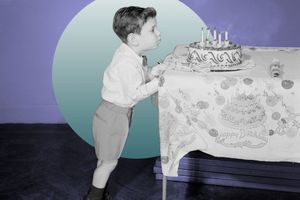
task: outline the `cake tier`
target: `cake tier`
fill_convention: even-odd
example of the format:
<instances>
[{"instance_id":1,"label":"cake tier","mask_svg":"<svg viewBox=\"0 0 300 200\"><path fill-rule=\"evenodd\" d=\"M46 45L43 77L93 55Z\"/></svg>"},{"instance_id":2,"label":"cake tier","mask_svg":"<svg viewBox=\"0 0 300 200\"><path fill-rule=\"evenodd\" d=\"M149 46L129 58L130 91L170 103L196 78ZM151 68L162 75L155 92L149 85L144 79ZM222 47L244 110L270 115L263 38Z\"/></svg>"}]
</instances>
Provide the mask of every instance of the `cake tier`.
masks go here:
<instances>
[{"instance_id":1,"label":"cake tier","mask_svg":"<svg viewBox=\"0 0 300 200\"><path fill-rule=\"evenodd\" d=\"M228 46L214 47L210 45L211 46L206 46L202 45L198 42L197 42L190 44L189 49L189 51L187 61L192 64L195 65L202 65L205 63L209 63L211 68L211 70L218 70L216 69L224 70L229 69L234 66L238 65L242 63L242 59L241 46L230 43Z\"/></svg>"}]
</instances>

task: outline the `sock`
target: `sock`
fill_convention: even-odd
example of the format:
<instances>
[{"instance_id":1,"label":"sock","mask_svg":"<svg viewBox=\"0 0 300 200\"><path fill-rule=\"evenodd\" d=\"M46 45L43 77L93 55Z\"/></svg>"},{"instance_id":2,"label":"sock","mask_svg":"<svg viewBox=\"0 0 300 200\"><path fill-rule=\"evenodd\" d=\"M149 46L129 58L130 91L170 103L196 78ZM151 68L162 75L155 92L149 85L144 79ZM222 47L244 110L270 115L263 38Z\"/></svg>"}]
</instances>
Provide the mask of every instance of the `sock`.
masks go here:
<instances>
[{"instance_id":1,"label":"sock","mask_svg":"<svg viewBox=\"0 0 300 200\"><path fill-rule=\"evenodd\" d=\"M108 181L108 179L111 173L115 168L117 164L118 160L114 160L114 161L103 162L97 166L97 167L94 172L93 178L92 185L98 188L105 188L106 185Z\"/></svg>"}]
</instances>

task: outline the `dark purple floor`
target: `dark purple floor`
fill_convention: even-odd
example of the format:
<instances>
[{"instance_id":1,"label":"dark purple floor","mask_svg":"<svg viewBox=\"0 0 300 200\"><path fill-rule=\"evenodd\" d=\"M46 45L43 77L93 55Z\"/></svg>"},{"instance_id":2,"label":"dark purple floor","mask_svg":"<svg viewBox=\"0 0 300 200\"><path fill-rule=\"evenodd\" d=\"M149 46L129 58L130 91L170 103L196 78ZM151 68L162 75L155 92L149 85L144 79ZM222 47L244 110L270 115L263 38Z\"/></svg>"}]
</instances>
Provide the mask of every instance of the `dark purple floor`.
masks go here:
<instances>
[{"instance_id":1,"label":"dark purple floor","mask_svg":"<svg viewBox=\"0 0 300 200\"><path fill-rule=\"evenodd\" d=\"M93 148L78 137L71 129L68 125L49 125L37 124L33 125L11 124L0 125L0 200L32 200L79 200L85 193L90 185L96 160ZM109 189L115 200L157 200L161 199L161 181L154 180L153 167L156 158L144 159L124 159L122 158L112 175L109 182ZM238 188L207 185L193 183L172 182L168 180L167 200L174 200L248 200L300 200L300 193L294 193Z\"/></svg>"}]
</instances>

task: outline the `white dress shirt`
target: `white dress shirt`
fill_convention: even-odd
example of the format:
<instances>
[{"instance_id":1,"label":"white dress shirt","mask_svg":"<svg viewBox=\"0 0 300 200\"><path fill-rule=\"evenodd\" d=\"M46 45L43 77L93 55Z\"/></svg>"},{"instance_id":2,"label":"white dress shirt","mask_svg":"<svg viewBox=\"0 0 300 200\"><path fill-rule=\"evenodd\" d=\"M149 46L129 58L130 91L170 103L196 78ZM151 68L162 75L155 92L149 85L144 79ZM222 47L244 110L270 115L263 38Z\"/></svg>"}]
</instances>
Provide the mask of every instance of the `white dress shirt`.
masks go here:
<instances>
[{"instance_id":1,"label":"white dress shirt","mask_svg":"<svg viewBox=\"0 0 300 200\"><path fill-rule=\"evenodd\" d=\"M110 64L106 69L103 76L103 87L101 93L103 99L110 102L122 107L132 107L140 101L148 97L157 92L159 80L156 78L151 79L149 75L150 71L148 68L143 66L143 58L137 55L129 46L124 43L122 43L115 53Z\"/></svg>"}]
</instances>

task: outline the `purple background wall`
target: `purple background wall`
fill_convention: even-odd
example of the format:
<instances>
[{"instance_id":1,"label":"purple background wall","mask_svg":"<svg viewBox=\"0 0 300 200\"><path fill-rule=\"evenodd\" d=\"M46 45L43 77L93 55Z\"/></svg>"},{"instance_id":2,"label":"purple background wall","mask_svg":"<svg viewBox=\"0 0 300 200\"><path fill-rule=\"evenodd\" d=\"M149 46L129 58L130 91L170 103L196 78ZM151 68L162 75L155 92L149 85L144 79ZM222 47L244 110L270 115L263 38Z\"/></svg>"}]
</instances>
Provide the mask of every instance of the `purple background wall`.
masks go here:
<instances>
[{"instance_id":1,"label":"purple background wall","mask_svg":"<svg viewBox=\"0 0 300 200\"><path fill-rule=\"evenodd\" d=\"M62 33L67 25L71 20L81 9L92 1L90 0L31 0L0 0L0 123L16 122L31 123L60 123L64 121L57 105L52 87L52 61L57 43Z\"/></svg>"},{"instance_id":2,"label":"purple background wall","mask_svg":"<svg viewBox=\"0 0 300 200\"><path fill-rule=\"evenodd\" d=\"M0 0L0 123L63 123L65 122L56 103L52 87L52 79L51 75L52 65L52 61L58 40L64 29L71 20L78 12L93 0L28 0L24 1L18 0ZM300 25L299 27L300 13L297 9L300 7L300 1L296 0L283 1L281 0L211 0L181 0L196 12L208 26L215 27L221 31L228 30L232 41L245 45L262 46L283 46L300 47Z\"/></svg>"}]
</instances>

